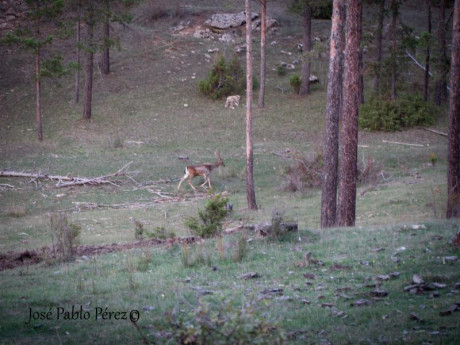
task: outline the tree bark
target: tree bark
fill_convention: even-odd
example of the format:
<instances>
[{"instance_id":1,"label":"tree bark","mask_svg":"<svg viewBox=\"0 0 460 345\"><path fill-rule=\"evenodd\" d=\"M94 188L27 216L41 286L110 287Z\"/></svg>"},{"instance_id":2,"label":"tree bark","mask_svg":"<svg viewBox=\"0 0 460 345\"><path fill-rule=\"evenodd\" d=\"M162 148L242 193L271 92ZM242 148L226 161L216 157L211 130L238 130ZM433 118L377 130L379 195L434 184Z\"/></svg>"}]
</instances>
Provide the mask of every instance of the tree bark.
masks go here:
<instances>
[{"instance_id":1,"label":"tree bark","mask_svg":"<svg viewBox=\"0 0 460 345\"><path fill-rule=\"evenodd\" d=\"M102 73L108 75L110 72L110 18L110 1L106 0L106 7L105 9L107 13L106 14L105 21L103 27L104 33L103 31L104 37L104 46L102 60Z\"/></svg>"},{"instance_id":2,"label":"tree bark","mask_svg":"<svg viewBox=\"0 0 460 345\"><path fill-rule=\"evenodd\" d=\"M460 126L459 122L460 120L460 0L455 0L452 39L452 43L450 93L449 116L448 147L448 162L447 185L448 198L446 214L447 218L460 217L460 140L459 142Z\"/></svg>"},{"instance_id":3,"label":"tree bark","mask_svg":"<svg viewBox=\"0 0 460 345\"><path fill-rule=\"evenodd\" d=\"M326 128L324 148L324 162L322 188L321 215L321 228L332 227L336 225L337 193L338 163L339 133L339 121L341 109L342 89L342 72L343 48L344 12L345 0L334 0L333 5L329 65L327 94L326 115Z\"/></svg>"},{"instance_id":4,"label":"tree bark","mask_svg":"<svg viewBox=\"0 0 460 345\"><path fill-rule=\"evenodd\" d=\"M430 67L430 41L427 42L426 55L425 69L424 84L424 100L428 102L429 94L429 89ZM427 0L427 26L428 32L431 36L432 27L431 18L431 9L432 3L431 5L432 0Z\"/></svg>"},{"instance_id":5,"label":"tree bark","mask_svg":"<svg viewBox=\"0 0 460 345\"><path fill-rule=\"evenodd\" d=\"M355 223L356 205L356 186L357 164L358 126L358 114L360 101L359 94L359 86L360 82L359 69L359 57L361 37L361 27L360 14L362 4L360 0L351 0L347 1L346 18L347 27L346 32L345 61L343 112L343 116L341 136L341 153L342 163L340 167L339 178L338 213L338 226L353 226Z\"/></svg>"},{"instance_id":6,"label":"tree bark","mask_svg":"<svg viewBox=\"0 0 460 345\"><path fill-rule=\"evenodd\" d=\"M264 108L265 104L264 102L265 94L265 85L266 63L266 50L265 45L266 47L266 0L261 0L261 32L260 55L260 85L258 103L258 108Z\"/></svg>"},{"instance_id":7,"label":"tree bark","mask_svg":"<svg viewBox=\"0 0 460 345\"><path fill-rule=\"evenodd\" d=\"M249 210L257 210L253 176L253 140L252 117L252 98L253 94L252 67L252 44L251 19L250 0L245 0L246 22L246 43L247 47L246 58L246 186L248 206Z\"/></svg>"},{"instance_id":8,"label":"tree bark","mask_svg":"<svg viewBox=\"0 0 460 345\"><path fill-rule=\"evenodd\" d=\"M40 79L41 67L40 56L41 52L40 51L40 47L37 47L36 54L36 118L37 126L38 140L41 141L43 140L42 122L41 109L41 88Z\"/></svg>"},{"instance_id":9,"label":"tree bark","mask_svg":"<svg viewBox=\"0 0 460 345\"><path fill-rule=\"evenodd\" d=\"M35 26L36 24L35 30L37 42L36 53L35 69L36 77L35 75L36 81L36 119L38 140L41 141L43 140L42 122L41 107L41 85L40 81L41 75L40 77L41 71L41 60L40 37L40 20L38 14L36 20ZM38 13L40 9L40 3L38 2L35 4L36 8L36 12Z\"/></svg>"},{"instance_id":10,"label":"tree bark","mask_svg":"<svg viewBox=\"0 0 460 345\"><path fill-rule=\"evenodd\" d=\"M301 71L301 84L300 88L299 95L305 96L310 94L310 80L309 82L310 74L310 57L309 55L311 51L311 6L306 2L303 19L304 18L303 43L303 50L304 56L302 60Z\"/></svg>"},{"instance_id":11,"label":"tree bark","mask_svg":"<svg viewBox=\"0 0 460 345\"><path fill-rule=\"evenodd\" d=\"M383 28L385 4L385 0L380 0L379 4L378 21L378 25L376 37L377 54L376 65L376 72L374 84L374 91L378 94L380 94L381 68L382 69L381 65L382 59L382 40Z\"/></svg>"},{"instance_id":12,"label":"tree bark","mask_svg":"<svg viewBox=\"0 0 460 345\"><path fill-rule=\"evenodd\" d=\"M397 39L396 41L397 33L397 20L399 8L397 0L392 0L391 5L392 18L391 31L392 44L391 53L391 99L396 101L397 94L396 90L397 68Z\"/></svg>"},{"instance_id":13,"label":"tree bark","mask_svg":"<svg viewBox=\"0 0 460 345\"><path fill-rule=\"evenodd\" d=\"M446 25L445 10L446 0L440 0L439 19L439 23L437 32L438 40L439 52L438 73L439 77L437 79L435 89L435 103L439 106L446 101L447 97L447 79L449 68L449 64L447 59L446 38Z\"/></svg>"},{"instance_id":14,"label":"tree bark","mask_svg":"<svg viewBox=\"0 0 460 345\"><path fill-rule=\"evenodd\" d=\"M364 75L363 54L363 49L360 45L359 58L359 73L360 77L359 92L360 104L364 104L365 102L364 89ZM359 18L360 23L362 23L363 11L363 7L361 4L360 19ZM362 38L362 25L360 25L360 35Z\"/></svg>"},{"instance_id":15,"label":"tree bark","mask_svg":"<svg viewBox=\"0 0 460 345\"><path fill-rule=\"evenodd\" d=\"M91 13L87 24L88 30L88 39L89 45L87 53L87 57L85 69L85 96L84 113L83 117L88 120L91 119L92 113L92 91L93 77L94 55L93 47L94 33L94 23L93 14Z\"/></svg>"},{"instance_id":16,"label":"tree bark","mask_svg":"<svg viewBox=\"0 0 460 345\"><path fill-rule=\"evenodd\" d=\"M81 37L81 1L79 1L78 4L78 17L76 31L77 53L77 67L75 79L75 98L74 98L76 105L79 101L80 95L80 59L81 51L80 47Z\"/></svg>"}]
</instances>

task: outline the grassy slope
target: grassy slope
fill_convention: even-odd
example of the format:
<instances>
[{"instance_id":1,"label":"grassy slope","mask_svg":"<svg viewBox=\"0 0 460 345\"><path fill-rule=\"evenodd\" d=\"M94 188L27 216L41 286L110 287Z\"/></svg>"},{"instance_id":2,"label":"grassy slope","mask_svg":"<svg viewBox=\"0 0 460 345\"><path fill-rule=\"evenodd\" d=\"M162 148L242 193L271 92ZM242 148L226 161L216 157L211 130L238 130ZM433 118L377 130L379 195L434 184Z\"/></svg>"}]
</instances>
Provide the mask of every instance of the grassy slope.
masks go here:
<instances>
[{"instance_id":1,"label":"grassy slope","mask_svg":"<svg viewBox=\"0 0 460 345\"><path fill-rule=\"evenodd\" d=\"M278 41L268 52L267 108L263 111L255 110L255 180L260 211L247 213L244 186L244 103L234 111L223 108L223 102L208 101L197 93L197 84L210 69L203 56L210 47L232 52L225 44L163 34L175 20L163 20L153 25L133 25L134 30L118 29L124 50L113 53L113 72L108 77L96 76L93 121L82 122L80 107L72 105L73 78L60 80L61 88L54 87L55 81L44 81L44 143L38 145L33 128L33 94L28 57L16 51L2 51L2 61L0 149L1 168L90 176L98 176L115 171L129 161L136 172L135 179L140 182L180 177L184 163L176 158L186 154L193 162L213 160L214 149L219 148L228 167L212 176L217 191L228 190L236 209L232 217L252 223L269 219L273 210L284 210L286 217L297 220L308 244L302 244L302 252L312 251L315 257L328 263L345 261L359 277L350 277L350 272L339 272L339 280L331 279L329 272L318 269L319 281L314 286L325 285L325 293L305 288L301 272L292 263L303 256L290 250L298 245L294 240L279 244L262 241L252 243L247 257L241 264L213 259L222 269L213 274L207 267L184 269L180 262L180 249L152 249L146 272L137 266L142 256L139 252L109 255L73 265L32 268L1 273L2 315L7 315L1 326L4 341L12 342L20 334L19 343L54 342L67 331L72 335L65 342L112 342L117 338L138 340L131 326L114 322L102 329L96 323L47 323L34 329L23 325L28 305L41 310L50 306L90 305L126 309L155 305L155 312L142 312L142 326L161 324L162 315L188 295L195 302L195 291L176 282L191 276L196 287L212 281L210 289L236 300L249 287L255 297L262 289L281 284L286 287L287 295L304 294L306 298L316 300L320 293L335 303L334 291L339 285L351 285L356 296L366 295L361 286L367 277L397 269L388 257L393 250L403 245L411 249L399 280L390 283L391 301L362 311L348 310L349 318L324 326L329 314L316 303L306 306L274 302L287 330L302 329L307 322L313 341L324 327L332 343L366 341L367 337L378 341L373 331L381 326L381 316L392 312L385 337L395 336L401 342L403 331L413 325L405 324L408 312L415 310L429 321L420 336L411 331L415 343L429 331L447 327L449 337L458 337L458 325L452 319L438 320L436 313L454 300L455 295L443 297L439 304L426 300L427 296L408 297L400 291L414 273L445 276L450 287L459 280L453 267L439 264L439 257L455 253L446 243L453 230L453 223L436 222L423 234L399 234L396 227L376 225L431 221L445 213L445 138L419 129L393 134L360 134L360 160L372 156L384 167L386 180L373 188L363 187L358 192L357 229L308 232L318 227L320 194L316 189L305 195L291 195L280 191L280 173L291 162L273 154L289 151L311 155L322 139L325 85L318 86L307 100L290 95L289 76L278 77L272 69L282 60L293 59L280 53L281 49L293 51L299 39L296 29L300 20L284 15L281 6L272 10L284 25L269 41ZM151 201L155 195L135 186L58 189L47 183L32 184L27 181L3 179L2 183L14 184L15 190L0 190L0 251L36 248L49 243L47 212L73 209L72 218L82 225L82 244L95 244L133 241L134 228L129 218L134 217L145 223L147 228L165 226L179 234L187 233L182 220L203 205L204 201L120 210L104 209L77 212L76 202L111 204ZM257 269L262 275L262 281L238 283L231 289L236 274ZM327 37L328 22L317 21L313 28L314 35ZM313 72L325 80L326 60L317 60ZM423 148L386 144L382 139L423 144ZM175 184L154 185L163 192L174 192ZM437 155L438 163L434 168L428 164L431 152ZM380 247L388 248L381 254L370 253L369 248ZM367 268L358 264L361 259L377 263ZM26 210L20 218L11 216L16 208ZM429 241L436 232L443 236L443 241ZM338 301L338 307L346 308L350 302ZM128 144L128 140L143 141L142 145ZM426 304L430 307L418 312L419 304ZM432 250L431 254L421 254L426 247ZM437 126L445 130L442 117ZM118 141L124 143L123 148L115 148ZM444 338L428 338L436 343ZM201 9L213 10L203 3ZM55 324L62 328L49 330Z\"/></svg>"}]
</instances>

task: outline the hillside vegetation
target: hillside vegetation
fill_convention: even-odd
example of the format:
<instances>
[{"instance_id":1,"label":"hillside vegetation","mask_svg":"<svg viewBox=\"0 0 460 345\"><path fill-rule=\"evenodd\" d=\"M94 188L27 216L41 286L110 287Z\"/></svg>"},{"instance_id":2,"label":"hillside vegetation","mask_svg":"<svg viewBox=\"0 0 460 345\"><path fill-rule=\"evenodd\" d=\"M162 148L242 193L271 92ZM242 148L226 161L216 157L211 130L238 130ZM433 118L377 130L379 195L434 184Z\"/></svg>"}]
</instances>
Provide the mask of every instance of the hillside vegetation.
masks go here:
<instances>
[{"instance_id":1,"label":"hillside vegetation","mask_svg":"<svg viewBox=\"0 0 460 345\"><path fill-rule=\"evenodd\" d=\"M292 63L299 58L296 45L301 41L301 17L287 11L287 1L268 2L268 13L280 23L267 38L267 80L265 110L254 108L254 177L259 211L247 211L245 188L245 96L235 110L224 107L225 99L211 100L200 94L198 85L221 54L232 58L235 48L245 42L240 35L233 44L193 37L194 29L216 11L241 12L244 1L200 1L185 5L178 13L175 1L161 3L167 15L151 18L156 8L147 1L132 9L134 20L130 25L113 25L122 49L111 51L112 73L104 76L96 66L92 121L82 120L82 104L73 104L74 76L43 80L42 102L44 141L38 143L35 130L34 58L13 45L0 48L0 170L95 178L114 173L129 163L128 176L113 177L114 184L57 188L55 182L43 179L0 178L0 257L54 245L49 217L62 210L79 229L79 246L125 245L136 241L135 233L141 223L146 232L163 231L182 238L190 235L185 221L202 209L212 194L224 194L234 206L224 225L230 227L268 222L276 212L299 224L299 232L278 240L262 238L250 230L189 245L171 240L166 244L78 258L74 262L57 263L44 252L41 264L0 271L1 304L0 342L7 344L82 343L177 343L202 344L202 334L208 334L208 343L225 343L225 336L216 332L226 325L235 325L228 339L259 339L260 343L363 344L454 344L460 341L458 295L460 278L457 261L444 259L458 256L458 248L451 244L459 222L444 220L446 200L446 137L419 127L397 132L359 132L359 168L370 176L358 187L356 228L319 230L321 190L315 186L301 189L284 188L296 178L295 167L318 158L323 143L329 20L314 20L312 31L322 42L316 42L317 55L312 64L312 72L320 81L304 99L294 94L289 81L301 66L280 76L277 69L281 62ZM202 190L195 194L185 182L179 192L175 190L186 164L213 162L216 148L226 163L211 174L212 193ZM95 319L96 307L114 311L139 310L138 331L130 321ZM401 14L418 33L423 29L424 10L405 3ZM403 88L421 91L422 71L409 63ZM69 310L73 307L88 310L91 320L56 320L58 308ZM445 108L439 108L434 125L429 128L446 133ZM56 47L66 47L67 60L75 53L71 40L55 40ZM50 320L29 320L29 312L54 312ZM255 33L254 73L258 75L258 35ZM237 278L252 271L258 273L254 279ZM373 8L363 16L372 21ZM372 45L364 60L371 61ZM413 282L415 274L424 282ZM379 274L392 276L381 281Z\"/></svg>"}]
</instances>

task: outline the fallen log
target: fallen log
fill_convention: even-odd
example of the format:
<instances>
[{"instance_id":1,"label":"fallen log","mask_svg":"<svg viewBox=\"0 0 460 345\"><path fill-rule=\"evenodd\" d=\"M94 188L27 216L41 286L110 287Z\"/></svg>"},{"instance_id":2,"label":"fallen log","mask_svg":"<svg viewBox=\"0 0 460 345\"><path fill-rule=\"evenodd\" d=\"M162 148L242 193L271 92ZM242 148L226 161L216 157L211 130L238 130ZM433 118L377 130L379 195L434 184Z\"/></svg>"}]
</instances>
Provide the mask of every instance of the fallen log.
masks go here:
<instances>
[{"instance_id":1,"label":"fallen log","mask_svg":"<svg viewBox=\"0 0 460 345\"><path fill-rule=\"evenodd\" d=\"M44 173L37 173L21 172L0 170L0 177L15 177L30 178L34 180L40 179L51 180L57 180L56 188L59 188L82 185L93 185L110 184L118 186L111 178L115 177L124 176L128 175L126 171L133 162L129 162L122 167L117 172L110 174L93 178L81 177L74 177L69 175L65 176L61 175L51 175Z\"/></svg>"},{"instance_id":2,"label":"fallen log","mask_svg":"<svg viewBox=\"0 0 460 345\"><path fill-rule=\"evenodd\" d=\"M383 143L395 144L400 145L416 147L425 147L425 145L420 144L408 143L393 141L382 140Z\"/></svg>"}]
</instances>

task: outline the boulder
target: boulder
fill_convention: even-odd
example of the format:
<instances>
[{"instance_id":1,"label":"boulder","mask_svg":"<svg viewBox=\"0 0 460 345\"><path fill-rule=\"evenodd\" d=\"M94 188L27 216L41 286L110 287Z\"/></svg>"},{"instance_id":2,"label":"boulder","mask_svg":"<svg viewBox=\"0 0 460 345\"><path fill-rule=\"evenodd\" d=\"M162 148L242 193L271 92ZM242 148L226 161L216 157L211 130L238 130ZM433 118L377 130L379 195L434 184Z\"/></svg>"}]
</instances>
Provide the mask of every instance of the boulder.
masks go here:
<instances>
[{"instance_id":1,"label":"boulder","mask_svg":"<svg viewBox=\"0 0 460 345\"><path fill-rule=\"evenodd\" d=\"M212 15L209 19L204 22L204 26L205 26L213 30L219 31L231 28L236 28L241 26L246 23L246 15L244 11L237 13L226 13L216 14ZM259 17L258 13L252 12L251 15L251 21Z\"/></svg>"}]
</instances>

